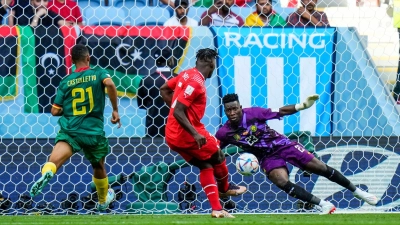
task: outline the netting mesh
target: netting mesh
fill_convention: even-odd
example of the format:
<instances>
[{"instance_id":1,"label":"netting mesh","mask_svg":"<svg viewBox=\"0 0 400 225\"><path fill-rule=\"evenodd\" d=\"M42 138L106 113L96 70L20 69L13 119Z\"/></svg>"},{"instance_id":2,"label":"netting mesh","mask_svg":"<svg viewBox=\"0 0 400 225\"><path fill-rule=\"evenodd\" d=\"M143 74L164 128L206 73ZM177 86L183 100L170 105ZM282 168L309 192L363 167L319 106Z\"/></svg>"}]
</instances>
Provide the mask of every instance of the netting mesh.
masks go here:
<instances>
[{"instance_id":1,"label":"netting mesh","mask_svg":"<svg viewBox=\"0 0 400 225\"><path fill-rule=\"evenodd\" d=\"M4 200L0 200L0 214L46 213L63 214L94 213L97 197L92 181L92 168L82 154L76 154L63 166L39 196L30 199L28 191L34 180L40 178L40 170L50 154L59 128L56 117L52 117L50 112L56 89L61 79L74 70L69 52L75 43L85 44L90 50L91 66L106 69L117 86L120 112L123 128L117 129L109 121L112 106L107 102L105 113L105 132L110 141L111 151L106 162L111 187L117 191L117 198L107 211L114 213L209 213L210 206L198 180L199 170L186 164L181 157L167 147L163 138L165 122L168 111L159 95L158 89L167 79L195 65L195 52L204 47L216 48L219 53L215 75L206 83L208 96L206 114L202 121L213 135L225 121L220 98L227 93L238 92L243 107L255 106L275 108L299 102L310 94L317 93L322 97L314 107L279 121L269 121L270 126L304 145L320 159L340 171L358 187L376 195L380 201L373 207L353 197L351 192L327 180L288 165L291 180L321 198L329 200L342 212L361 211L391 212L399 210L400 167L398 107L392 93L396 80L399 49L397 28L393 27L392 14L398 13L392 2L358 1L320 1L317 7L327 15L331 27L312 28L270 27L163 27L164 22L174 15L174 9L157 1L91 1L77 1L83 16L83 26L59 27L55 25L32 27L28 25L0 26L0 187ZM272 184L262 172L246 178L235 171L236 154L230 153L227 157L230 178L234 183L247 186L249 191L242 196L221 200L225 208L233 212L317 212L315 207L292 198ZM273 2L273 9L285 19L297 9L285 6L298 6L298 1L283 1ZM230 9L244 19L256 10L254 1L243 7L234 6ZM198 22L208 7L191 7L187 15ZM306 131L305 136L297 137L298 131ZM3 23L8 23L10 19L4 19Z\"/></svg>"}]
</instances>

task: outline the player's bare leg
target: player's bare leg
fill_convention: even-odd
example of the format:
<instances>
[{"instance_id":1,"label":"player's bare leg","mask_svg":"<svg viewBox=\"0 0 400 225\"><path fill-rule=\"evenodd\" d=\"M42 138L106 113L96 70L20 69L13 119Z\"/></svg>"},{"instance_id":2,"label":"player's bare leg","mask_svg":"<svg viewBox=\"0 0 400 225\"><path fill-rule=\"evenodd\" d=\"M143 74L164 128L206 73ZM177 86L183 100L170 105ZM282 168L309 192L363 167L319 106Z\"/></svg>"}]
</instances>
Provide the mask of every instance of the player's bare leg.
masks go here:
<instances>
[{"instance_id":1,"label":"player's bare leg","mask_svg":"<svg viewBox=\"0 0 400 225\"><path fill-rule=\"evenodd\" d=\"M52 178L56 172L65 162L67 160L71 157L73 153L72 148L68 143L63 141L59 141L55 146L51 154L48 162L43 166L42 171L42 175L40 179L35 182L31 188L30 193L31 197L34 197L39 194Z\"/></svg>"},{"instance_id":2,"label":"player's bare leg","mask_svg":"<svg viewBox=\"0 0 400 225\"><path fill-rule=\"evenodd\" d=\"M247 188L244 186L239 186L228 182L229 175L228 173L228 169L226 165L226 161L224 153L219 149L208 161L213 167L214 169L214 175L217 181L218 189L220 198L231 196L237 196L242 194L246 192Z\"/></svg>"},{"instance_id":3,"label":"player's bare leg","mask_svg":"<svg viewBox=\"0 0 400 225\"><path fill-rule=\"evenodd\" d=\"M194 166L198 167L200 169L199 180L202 187L210 203L212 209L212 213L211 214L212 218L235 218L227 212L223 210L222 206L219 199L218 188L215 181L214 174L214 170L213 166L209 161L205 161L194 158L189 162L189 163ZM211 160L212 161L215 159Z\"/></svg>"},{"instance_id":4,"label":"player's bare leg","mask_svg":"<svg viewBox=\"0 0 400 225\"><path fill-rule=\"evenodd\" d=\"M104 158L102 158L99 162L95 163L91 163L93 168L93 181L96 187L99 202L98 203L97 208L99 211L103 211L107 209L109 205L115 198L115 193L113 189L112 188L108 188L109 186L107 174L105 168L104 162Z\"/></svg>"},{"instance_id":5,"label":"player's bare leg","mask_svg":"<svg viewBox=\"0 0 400 225\"><path fill-rule=\"evenodd\" d=\"M354 184L338 171L330 166L325 164L321 161L316 158L314 158L306 165L305 169L311 172L325 177L331 181L336 183L349 190L352 191L354 196L365 201L366 202L371 205L376 205L378 201L377 197L372 194L371 194L356 187Z\"/></svg>"},{"instance_id":6,"label":"player's bare leg","mask_svg":"<svg viewBox=\"0 0 400 225\"><path fill-rule=\"evenodd\" d=\"M272 170L268 175L268 178L278 187L287 193L288 195L306 202L321 206L321 214L330 214L334 212L336 208L333 204L327 201L323 201L319 198L315 196L301 187L289 181L287 167L281 167Z\"/></svg>"}]
</instances>

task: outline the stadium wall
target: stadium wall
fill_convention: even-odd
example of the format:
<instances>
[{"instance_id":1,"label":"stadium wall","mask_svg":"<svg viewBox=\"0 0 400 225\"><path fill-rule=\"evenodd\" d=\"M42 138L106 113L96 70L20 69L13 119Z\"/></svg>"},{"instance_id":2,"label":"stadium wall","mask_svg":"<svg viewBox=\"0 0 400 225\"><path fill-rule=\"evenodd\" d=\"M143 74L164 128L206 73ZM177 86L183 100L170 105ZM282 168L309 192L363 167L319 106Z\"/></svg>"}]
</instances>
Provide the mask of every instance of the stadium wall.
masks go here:
<instances>
[{"instance_id":1,"label":"stadium wall","mask_svg":"<svg viewBox=\"0 0 400 225\"><path fill-rule=\"evenodd\" d=\"M319 93L321 98L317 105L306 112L291 116L272 124L277 130L285 133L300 130L308 130L317 136L342 135L354 136L371 135L399 135L398 112L388 92L384 87L376 71L372 60L354 28L303 29L283 28L246 28L236 29L199 27L191 29L191 34L177 72L194 66L196 50L203 47L216 47L220 50L219 67L212 79L207 82L207 92L210 97L204 122L213 134L224 120L219 98L224 94L233 91L240 93L244 107L255 105L269 107L277 107L298 102L312 92ZM27 76L18 69L17 82L17 94L14 99L0 101L0 136L4 138L54 138L58 130L57 119L48 113L24 113L25 96ZM123 127L117 130L107 119L105 127L107 135L111 137L143 137L145 133L145 121L146 111L137 107L136 98L121 97L120 105ZM109 117L111 108L107 101L106 118ZM21 67L23 62L17 61ZM289 79L296 81L292 84ZM251 95L247 94L251 89Z\"/></svg>"},{"instance_id":2,"label":"stadium wall","mask_svg":"<svg viewBox=\"0 0 400 225\"><path fill-rule=\"evenodd\" d=\"M333 130L332 135L337 136L381 136L400 135L399 112L389 90L384 85L373 61L358 33L355 28L342 28L337 28L336 55L335 53L336 60L334 78L334 89L332 101L334 105L333 116Z\"/></svg>"}]
</instances>

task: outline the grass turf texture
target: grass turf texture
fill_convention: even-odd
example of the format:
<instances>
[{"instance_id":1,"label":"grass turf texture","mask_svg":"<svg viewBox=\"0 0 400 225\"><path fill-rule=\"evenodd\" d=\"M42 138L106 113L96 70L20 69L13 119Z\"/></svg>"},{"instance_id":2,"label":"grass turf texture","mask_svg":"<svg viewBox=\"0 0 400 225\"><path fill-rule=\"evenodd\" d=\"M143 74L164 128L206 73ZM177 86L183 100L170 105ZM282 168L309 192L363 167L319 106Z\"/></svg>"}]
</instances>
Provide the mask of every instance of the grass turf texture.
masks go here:
<instances>
[{"instance_id":1,"label":"grass turf texture","mask_svg":"<svg viewBox=\"0 0 400 225\"><path fill-rule=\"evenodd\" d=\"M188 224L192 225L197 224L201 225L224 224L234 225L251 224L257 225L262 224L272 225L276 224L311 225L321 224L322 225L365 225L369 224L378 225L383 225L400 224L400 214L396 213L376 214L369 213L367 214L343 214L323 215L323 216L312 214L236 214L236 219L212 219L210 215L122 215L107 215L95 216L91 215L69 216L37 216L33 215L29 216L4 216L0 217L1 224L41 224L45 225L78 224L82 224L86 225L91 224L97 225L104 224L110 225L119 224L136 224L145 225Z\"/></svg>"}]
</instances>

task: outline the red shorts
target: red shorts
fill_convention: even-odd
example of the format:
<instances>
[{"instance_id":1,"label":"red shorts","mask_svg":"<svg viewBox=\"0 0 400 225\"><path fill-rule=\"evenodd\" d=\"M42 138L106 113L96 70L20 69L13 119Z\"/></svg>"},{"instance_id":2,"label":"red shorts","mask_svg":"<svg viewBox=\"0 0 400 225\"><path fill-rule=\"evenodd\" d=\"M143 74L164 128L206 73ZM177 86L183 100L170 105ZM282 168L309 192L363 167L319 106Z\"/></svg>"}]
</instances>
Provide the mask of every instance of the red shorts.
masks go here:
<instances>
[{"instance_id":1,"label":"red shorts","mask_svg":"<svg viewBox=\"0 0 400 225\"><path fill-rule=\"evenodd\" d=\"M166 138L167 143L170 148L178 153L188 162L192 160L194 158L201 160L207 160L220 149L219 144L219 140L217 140L214 136L207 132L206 133L202 133L200 134L206 137L206 144L204 145L199 149L197 143L191 144L190 147L181 148L183 140L177 139L173 139ZM188 143L184 143L185 147Z\"/></svg>"}]
</instances>

